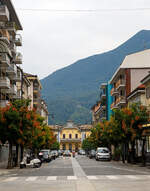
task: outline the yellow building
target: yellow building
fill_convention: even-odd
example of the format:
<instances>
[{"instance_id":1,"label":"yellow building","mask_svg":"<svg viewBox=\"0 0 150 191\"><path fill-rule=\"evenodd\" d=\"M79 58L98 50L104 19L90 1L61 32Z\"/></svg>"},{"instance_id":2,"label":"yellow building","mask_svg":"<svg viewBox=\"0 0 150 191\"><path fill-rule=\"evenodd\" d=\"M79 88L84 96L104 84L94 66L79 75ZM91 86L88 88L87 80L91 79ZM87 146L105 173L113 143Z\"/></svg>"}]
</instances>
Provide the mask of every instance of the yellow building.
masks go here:
<instances>
[{"instance_id":1,"label":"yellow building","mask_svg":"<svg viewBox=\"0 0 150 191\"><path fill-rule=\"evenodd\" d=\"M72 151L73 150L78 151L80 148L81 150L82 142L85 138L89 137L89 136L91 132L92 125L75 125L72 121L68 121L66 125L62 126L57 125L51 126L52 129L54 133L57 138L57 139L60 144L60 149L64 150L68 150Z\"/></svg>"}]
</instances>

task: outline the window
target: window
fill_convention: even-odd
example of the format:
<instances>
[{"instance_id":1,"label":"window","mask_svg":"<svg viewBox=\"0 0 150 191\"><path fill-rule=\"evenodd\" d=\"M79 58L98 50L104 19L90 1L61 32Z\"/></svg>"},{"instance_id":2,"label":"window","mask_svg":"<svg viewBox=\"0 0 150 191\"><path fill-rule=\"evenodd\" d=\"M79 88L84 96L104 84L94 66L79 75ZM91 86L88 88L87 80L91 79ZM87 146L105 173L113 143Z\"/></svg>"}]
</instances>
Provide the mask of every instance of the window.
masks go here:
<instances>
[{"instance_id":1,"label":"window","mask_svg":"<svg viewBox=\"0 0 150 191\"><path fill-rule=\"evenodd\" d=\"M63 139L65 139L65 134L63 134Z\"/></svg>"},{"instance_id":2,"label":"window","mask_svg":"<svg viewBox=\"0 0 150 191\"><path fill-rule=\"evenodd\" d=\"M78 134L75 134L75 138L78 139Z\"/></svg>"},{"instance_id":3,"label":"window","mask_svg":"<svg viewBox=\"0 0 150 191\"><path fill-rule=\"evenodd\" d=\"M69 139L73 138L72 137L72 134L69 134Z\"/></svg>"},{"instance_id":4,"label":"window","mask_svg":"<svg viewBox=\"0 0 150 191\"><path fill-rule=\"evenodd\" d=\"M66 151L66 145L64 143L62 147L64 151L65 149Z\"/></svg>"},{"instance_id":5,"label":"window","mask_svg":"<svg viewBox=\"0 0 150 191\"><path fill-rule=\"evenodd\" d=\"M150 97L150 87L147 87L146 90L146 98L149 99Z\"/></svg>"}]
</instances>

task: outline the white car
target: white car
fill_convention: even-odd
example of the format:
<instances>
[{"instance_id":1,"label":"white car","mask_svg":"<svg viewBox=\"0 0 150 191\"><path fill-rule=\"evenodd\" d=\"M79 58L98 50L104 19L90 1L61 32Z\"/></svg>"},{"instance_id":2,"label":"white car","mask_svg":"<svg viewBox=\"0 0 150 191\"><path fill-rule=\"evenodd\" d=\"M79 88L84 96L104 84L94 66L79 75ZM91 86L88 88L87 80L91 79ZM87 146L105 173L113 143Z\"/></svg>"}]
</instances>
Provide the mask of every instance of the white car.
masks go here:
<instances>
[{"instance_id":1,"label":"white car","mask_svg":"<svg viewBox=\"0 0 150 191\"><path fill-rule=\"evenodd\" d=\"M96 160L105 160L110 161L111 159L111 154L108 148L106 147L98 147L96 153L96 157L95 155Z\"/></svg>"}]
</instances>

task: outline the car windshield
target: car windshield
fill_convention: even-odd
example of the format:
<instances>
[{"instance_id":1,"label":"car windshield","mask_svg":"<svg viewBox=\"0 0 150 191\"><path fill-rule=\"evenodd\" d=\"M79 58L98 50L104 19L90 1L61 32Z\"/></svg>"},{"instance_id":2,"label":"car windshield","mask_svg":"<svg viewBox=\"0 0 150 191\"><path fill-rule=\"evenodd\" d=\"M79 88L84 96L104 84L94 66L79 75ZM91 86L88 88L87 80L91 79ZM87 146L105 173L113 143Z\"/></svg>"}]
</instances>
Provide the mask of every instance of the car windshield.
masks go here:
<instances>
[{"instance_id":1,"label":"car windshield","mask_svg":"<svg viewBox=\"0 0 150 191\"><path fill-rule=\"evenodd\" d=\"M109 153L108 149L98 149L98 153Z\"/></svg>"},{"instance_id":2,"label":"car windshield","mask_svg":"<svg viewBox=\"0 0 150 191\"><path fill-rule=\"evenodd\" d=\"M44 154L42 155L47 155L48 153L48 151L40 151Z\"/></svg>"}]
</instances>

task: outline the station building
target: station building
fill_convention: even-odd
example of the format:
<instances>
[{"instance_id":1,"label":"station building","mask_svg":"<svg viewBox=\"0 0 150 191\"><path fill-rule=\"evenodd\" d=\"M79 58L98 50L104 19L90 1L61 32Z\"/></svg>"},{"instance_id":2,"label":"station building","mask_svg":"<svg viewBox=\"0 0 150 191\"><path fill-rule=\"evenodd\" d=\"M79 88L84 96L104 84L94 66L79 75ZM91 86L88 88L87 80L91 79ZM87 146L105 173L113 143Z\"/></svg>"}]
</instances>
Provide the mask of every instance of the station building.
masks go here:
<instances>
[{"instance_id":1,"label":"station building","mask_svg":"<svg viewBox=\"0 0 150 191\"><path fill-rule=\"evenodd\" d=\"M65 150L71 150L69 151L75 150L77 152L80 148L81 150L83 140L88 137L90 136L91 132L92 125L84 124L86 125L77 125L72 122L73 121L68 121L66 125L63 126L57 125L50 126L54 133L57 138L57 139L60 144L60 149Z\"/></svg>"}]
</instances>

